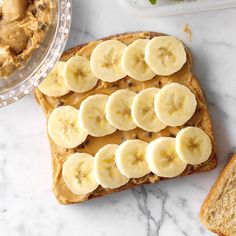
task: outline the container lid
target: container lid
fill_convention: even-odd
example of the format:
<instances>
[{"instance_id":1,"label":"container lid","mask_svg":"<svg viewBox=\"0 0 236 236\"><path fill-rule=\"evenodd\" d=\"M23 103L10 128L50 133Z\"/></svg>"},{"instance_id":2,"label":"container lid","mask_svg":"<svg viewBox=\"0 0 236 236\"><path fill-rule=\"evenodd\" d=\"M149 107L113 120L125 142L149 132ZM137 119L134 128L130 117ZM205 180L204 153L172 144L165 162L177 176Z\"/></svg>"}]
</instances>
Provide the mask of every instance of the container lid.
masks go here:
<instances>
[{"instance_id":1,"label":"container lid","mask_svg":"<svg viewBox=\"0 0 236 236\"><path fill-rule=\"evenodd\" d=\"M144 17L150 17L167 16L184 14L189 13L194 13L215 10L236 7L236 0L157 0L157 4L153 5L147 0L117 0L120 5L126 9L129 13Z\"/></svg>"}]
</instances>

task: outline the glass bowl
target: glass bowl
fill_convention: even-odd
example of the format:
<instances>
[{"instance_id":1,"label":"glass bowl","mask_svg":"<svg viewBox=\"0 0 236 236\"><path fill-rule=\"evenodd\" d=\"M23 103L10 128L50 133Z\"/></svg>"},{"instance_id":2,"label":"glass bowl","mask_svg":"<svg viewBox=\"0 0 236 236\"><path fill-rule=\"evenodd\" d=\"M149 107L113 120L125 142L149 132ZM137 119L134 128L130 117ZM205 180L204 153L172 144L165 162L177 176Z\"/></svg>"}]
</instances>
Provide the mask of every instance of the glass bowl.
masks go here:
<instances>
[{"instance_id":1,"label":"glass bowl","mask_svg":"<svg viewBox=\"0 0 236 236\"><path fill-rule=\"evenodd\" d=\"M20 69L19 69L10 76L6 78L0 79L0 107L2 107L17 101L24 96L30 93L30 91L38 85L47 75L54 65L59 59L63 51L67 41L71 24L72 12L72 0L59 0L53 1L52 18L52 23L48 31L44 40L41 44L39 48L36 49L32 55L31 59Z\"/></svg>"}]
</instances>

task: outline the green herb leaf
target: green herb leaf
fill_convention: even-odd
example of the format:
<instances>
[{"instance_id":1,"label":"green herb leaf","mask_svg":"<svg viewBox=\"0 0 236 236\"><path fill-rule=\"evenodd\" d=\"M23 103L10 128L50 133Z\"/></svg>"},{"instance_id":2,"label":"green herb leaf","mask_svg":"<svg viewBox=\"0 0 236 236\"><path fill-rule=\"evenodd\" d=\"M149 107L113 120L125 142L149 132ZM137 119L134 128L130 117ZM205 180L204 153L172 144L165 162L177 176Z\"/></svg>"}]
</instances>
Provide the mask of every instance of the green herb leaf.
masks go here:
<instances>
[{"instance_id":1,"label":"green herb leaf","mask_svg":"<svg viewBox=\"0 0 236 236\"><path fill-rule=\"evenodd\" d=\"M149 0L151 4L155 5L157 2L157 0Z\"/></svg>"}]
</instances>

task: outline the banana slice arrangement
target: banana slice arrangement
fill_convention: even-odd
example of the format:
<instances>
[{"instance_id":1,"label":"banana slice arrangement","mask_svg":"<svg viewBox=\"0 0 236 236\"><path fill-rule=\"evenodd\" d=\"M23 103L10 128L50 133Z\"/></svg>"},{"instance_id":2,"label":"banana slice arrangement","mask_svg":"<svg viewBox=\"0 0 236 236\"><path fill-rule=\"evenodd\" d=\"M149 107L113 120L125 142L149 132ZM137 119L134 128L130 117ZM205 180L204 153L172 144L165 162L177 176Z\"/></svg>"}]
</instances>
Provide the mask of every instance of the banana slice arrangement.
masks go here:
<instances>
[{"instance_id":1,"label":"banana slice arrangement","mask_svg":"<svg viewBox=\"0 0 236 236\"><path fill-rule=\"evenodd\" d=\"M78 116L78 110L75 108L71 106L63 106L53 110L48 120L48 133L54 142L59 146L63 148L75 148L86 140L88 133L83 129L81 127L79 123Z\"/></svg>"},{"instance_id":2,"label":"banana slice arrangement","mask_svg":"<svg viewBox=\"0 0 236 236\"><path fill-rule=\"evenodd\" d=\"M96 46L92 53L90 60L91 64L91 68L93 72L97 77L103 81L108 82L114 82L126 76L126 74L122 67L121 63L121 59L124 49L125 51L126 45L121 42L117 40L108 40L103 42L102 42Z\"/></svg>"},{"instance_id":3,"label":"banana slice arrangement","mask_svg":"<svg viewBox=\"0 0 236 236\"><path fill-rule=\"evenodd\" d=\"M54 143L62 148L75 148L84 142L88 136L101 137L114 133L116 130L127 131L137 128L150 132L159 132L168 126L173 127L184 125L195 113L197 106L197 101L194 93L187 87L178 83L169 83L160 89L155 87L147 88L137 93L126 89L118 90L110 95L104 94L97 94L88 96L83 100L78 110L71 106L62 106L54 109L48 120L48 133ZM85 195L94 191L99 185L104 188L111 189L118 188L128 183L130 179L144 177L151 172L159 177L170 178L181 175L188 165L197 165L208 160L212 151L212 142L208 135L198 127L188 127L182 129L177 133L176 138L170 137L161 137L148 143L138 139L127 140L120 144L107 144L97 151L94 157L86 153L75 153L67 158L63 165L62 174L65 184L74 194ZM117 40L109 40L99 43L94 49L89 59L82 56L71 57L67 62L58 62L39 88L46 96L58 97L66 95L71 91L79 93L84 93L94 88L99 79L105 82L114 82L128 76L138 81L143 82L153 79L156 75L167 76L177 72L181 69L187 60L185 48L179 40L171 36L160 36L152 39L138 39L128 46Z\"/></svg>"},{"instance_id":4,"label":"banana slice arrangement","mask_svg":"<svg viewBox=\"0 0 236 236\"><path fill-rule=\"evenodd\" d=\"M176 138L166 137L161 137L153 141L149 144L141 140L128 140L119 145L115 144L109 144L103 147L96 153L95 157L85 153L76 153L72 155L64 162L62 171L64 180L66 185L74 194L83 195L93 192L100 184L104 188L112 189L120 187L128 183L131 178L139 178L145 176L151 172L160 177L170 178L178 176L184 172L188 164L199 164L206 161L210 156L212 149L211 141L208 135L202 130L196 127L188 127L183 129L178 133Z\"/></svg>"},{"instance_id":5,"label":"banana slice arrangement","mask_svg":"<svg viewBox=\"0 0 236 236\"><path fill-rule=\"evenodd\" d=\"M150 67L157 75L161 75L165 76L170 75L180 70L185 63L186 61L186 54L185 49L183 45L179 40L174 37L170 36L159 36L161 37L156 37L151 40L148 44L146 50L145 58L146 62Z\"/></svg>"},{"instance_id":6,"label":"banana slice arrangement","mask_svg":"<svg viewBox=\"0 0 236 236\"><path fill-rule=\"evenodd\" d=\"M188 164L183 161L182 161L176 151L176 142L175 138L167 137L162 137L151 142L149 145L147 156L147 160L151 171L157 175L163 177L174 177L180 175L185 169L187 165Z\"/></svg>"},{"instance_id":7,"label":"banana slice arrangement","mask_svg":"<svg viewBox=\"0 0 236 236\"><path fill-rule=\"evenodd\" d=\"M53 97L59 97L67 94L71 91L66 87L63 75L65 66L67 64L64 62L57 62L53 69L51 71L43 82L38 87L42 93L48 96Z\"/></svg>"},{"instance_id":8,"label":"banana slice arrangement","mask_svg":"<svg viewBox=\"0 0 236 236\"><path fill-rule=\"evenodd\" d=\"M96 94L98 95L94 95L90 96L83 101L80 106L79 113L79 118L78 116L81 125L89 134L95 137L99 137L107 135L112 133L115 132L116 128L111 125L108 121L105 114L106 105L109 98L109 96L100 94Z\"/></svg>"},{"instance_id":9,"label":"banana slice arrangement","mask_svg":"<svg viewBox=\"0 0 236 236\"><path fill-rule=\"evenodd\" d=\"M160 36L150 39L138 39L129 45L128 46L117 40L107 40L100 43L95 47L91 55L90 59L82 56L75 56L71 58L66 62L58 62L51 72L39 87L42 93L48 96L57 97L63 96L71 91L81 93L87 92L96 86L98 79L107 82L114 82L128 76L138 81L147 81L152 79L157 75L167 76L173 74L182 68L186 61L186 53L183 43L173 36Z\"/></svg>"},{"instance_id":10,"label":"banana slice arrangement","mask_svg":"<svg viewBox=\"0 0 236 236\"><path fill-rule=\"evenodd\" d=\"M177 83L170 83L162 88L155 98L155 105L154 103L156 114L161 122L169 126L180 126L187 122L193 115L196 109L197 103L194 93L188 88L187 87Z\"/></svg>"},{"instance_id":11,"label":"banana slice arrangement","mask_svg":"<svg viewBox=\"0 0 236 236\"><path fill-rule=\"evenodd\" d=\"M67 62L64 69L64 80L66 87L72 91L81 93L86 92L92 89L97 83L98 79L95 77L90 68L90 64L89 60L85 57L77 56L70 58Z\"/></svg>"},{"instance_id":12,"label":"banana slice arrangement","mask_svg":"<svg viewBox=\"0 0 236 236\"><path fill-rule=\"evenodd\" d=\"M145 39L138 39L131 44L124 50L121 62L124 70L128 76L138 81L146 81L150 80L154 77L156 76L156 75L147 64L145 60L145 50L150 41L151 40Z\"/></svg>"},{"instance_id":13,"label":"banana slice arrangement","mask_svg":"<svg viewBox=\"0 0 236 236\"><path fill-rule=\"evenodd\" d=\"M148 88L142 91L137 94L127 89L118 90L109 96L108 95L98 94L89 96L82 102L78 112L75 108L67 106L58 108L53 111L49 119L48 126L49 134L56 144L62 147L67 148L75 147L83 142L87 134L96 137L100 137L114 133L118 129L124 131L132 130L138 126L148 132L158 132L168 126L180 126L186 123L193 115L196 109L197 103L195 96L188 87L175 83L169 83L161 89L155 88Z\"/></svg>"},{"instance_id":14,"label":"banana slice arrangement","mask_svg":"<svg viewBox=\"0 0 236 236\"><path fill-rule=\"evenodd\" d=\"M119 90L112 94L109 98L107 102L106 109L106 117L109 122L115 127L120 130L122 130L127 131L135 128L136 126L131 115L131 108L133 101L133 100L136 95L137 94L129 90L123 89L125 90Z\"/></svg>"},{"instance_id":15,"label":"banana slice arrangement","mask_svg":"<svg viewBox=\"0 0 236 236\"><path fill-rule=\"evenodd\" d=\"M128 178L121 174L121 173L116 164L116 152L119 147L119 145L113 144L108 144L102 148L96 153L94 161L94 173L93 171L96 181L103 187L112 189L117 188L125 184L129 181L129 178Z\"/></svg>"},{"instance_id":16,"label":"banana slice arrangement","mask_svg":"<svg viewBox=\"0 0 236 236\"><path fill-rule=\"evenodd\" d=\"M133 119L137 126L147 131L152 132L158 132L166 127L159 119L156 115L154 108L154 104L155 98L159 92L161 90L157 88L149 88L142 91L135 96L131 109L131 111Z\"/></svg>"},{"instance_id":17,"label":"banana slice arrangement","mask_svg":"<svg viewBox=\"0 0 236 236\"><path fill-rule=\"evenodd\" d=\"M90 66L90 61L85 57L79 56L75 56L70 58L67 62L58 61L52 70L45 79L38 87L41 92L46 95L52 97L59 97L63 96L67 94L71 91L81 93L86 92L92 89L96 86L98 79L92 72Z\"/></svg>"},{"instance_id":18,"label":"banana slice arrangement","mask_svg":"<svg viewBox=\"0 0 236 236\"><path fill-rule=\"evenodd\" d=\"M135 140L128 140L122 143L119 147L117 151L116 163L118 167L122 174L128 178L138 178L142 177L150 172L146 160L146 152L148 145L149 144L145 142L137 139Z\"/></svg>"},{"instance_id":19,"label":"banana slice arrangement","mask_svg":"<svg viewBox=\"0 0 236 236\"><path fill-rule=\"evenodd\" d=\"M71 155L63 165L62 174L65 183L70 190L75 194L80 195L84 195L89 193L93 191L98 187L98 183L97 183L93 174L94 157L88 154L84 153L76 153L72 155Z\"/></svg>"}]
</instances>

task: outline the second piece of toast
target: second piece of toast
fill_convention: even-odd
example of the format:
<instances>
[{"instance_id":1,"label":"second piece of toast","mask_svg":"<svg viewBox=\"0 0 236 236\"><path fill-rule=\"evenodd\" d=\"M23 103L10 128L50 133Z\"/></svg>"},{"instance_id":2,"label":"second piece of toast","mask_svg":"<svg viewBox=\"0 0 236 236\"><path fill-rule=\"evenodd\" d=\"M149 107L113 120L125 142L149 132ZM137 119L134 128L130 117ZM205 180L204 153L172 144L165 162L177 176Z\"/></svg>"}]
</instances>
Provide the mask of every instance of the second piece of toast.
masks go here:
<instances>
[{"instance_id":1,"label":"second piece of toast","mask_svg":"<svg viewBox=\"0 0 236 236\"><path fill-rule=\"evenodd\" d=\"M236 154L234 154L228 164L227 164L209 193L203 204L201 209L200 216L202 223L210 230L222 236L236 236Z\"/></svg>"}]
</instances>

